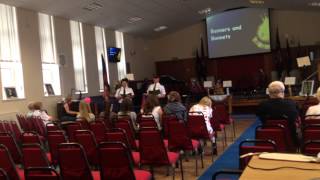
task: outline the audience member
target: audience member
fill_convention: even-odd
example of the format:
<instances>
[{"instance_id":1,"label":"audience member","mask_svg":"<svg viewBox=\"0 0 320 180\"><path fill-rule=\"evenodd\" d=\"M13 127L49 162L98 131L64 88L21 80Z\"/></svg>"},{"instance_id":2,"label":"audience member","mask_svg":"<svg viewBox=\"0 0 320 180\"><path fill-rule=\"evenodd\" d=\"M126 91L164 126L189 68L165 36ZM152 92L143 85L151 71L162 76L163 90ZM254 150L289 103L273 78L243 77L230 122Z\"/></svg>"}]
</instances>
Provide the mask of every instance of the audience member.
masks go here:
<instances>
[{"instance_id":1,"label":"audience member","mask_svg":"<svg viewBox=\"0 0 320 180\"><path fill-rule=\"evenodd\" d=\"M187 112L186 108L181 102L181 98L180 94L176 91L171 91L168 95L168 102L164 108L164 112L167 114L172 114L176 116L179 120L187 121Z\"/></svg>"},{"instance_id":2,"label":"audience member","mask_svg":"<svg viewBox=\"0 0 320 180\"><path fill-rule=\"evenodd\" d=\"M143 112L143 116L145 116L152 115L157 124L159 130L161 130L161 124L162 116L163 112L158 100L157 96L150 94L147 98L141 111L142 114Z\"/></svg>"},{"instance_id":3,"label":"audience member","mask_svg":"<svg viewBox=\"0 0 320 180\"><path fill-rule=\"evenodd\" d=\"M316 119L320 119L320 103L319 104L312 106L309 107L306 113L306 117L307 115L306 119L311 119L309 118ZM320 86L317 90L316 96L319 102L320 102L320 88Z\"/></svg>"},{"instance_id":4,"label":"audience member","mask_svg":"<svg viewBox=\"0 0 320 180\"><path fill-rule=\"evenodd\" d=\"M77 117L78 112L74 111L71 110L70 106L72 102L72 96L70 95L65 98L65 100L64 105L62 109L61 121L75 121L76 119L76 115Z\"/></svg>"},{"instance_id":5,"label":"audience member","mask_svg":"<svg viewBox=\"0 0 320 180\"><path fill-rule=\"evenodd\" d=\"M34 102L33 105L33 109L34 107L33 115L31 116L35 117L39 117L43 120L44 124L46 124L50 122L50 120L51 122L53 118L46 113L47 112L43 110L42 107L42 102Z\"/></svg>"},{"instance_id":6,"label":"audience member","mask_svg":"<svg viewBox=\"0 0 320 180\"><path fill-rule=\"evenodd\" d=\"M127 97L131 99L133 98L134 94L133 89L128 86L128 80L129 79L125 78L121 80L121 87L116 90L116 92L115 96L118 100L119 103L122 103L123 99Z\"/></svg>"},{"instance_id":7,"label":"audience member","mask_svg":"<svg viewBox=\"0 0 320 180\"><path fill-rule=\"evenodd\" d=\"M118 112L118 116L129 116L132 122L133 126L136 131L138 130L138 126L136 122L137 115L133 110L133 106L131 98L127 97L126 98L125 97L120 105L120 111Z\"/></svg>"},{"instance_id":8,"label":"audience member","mask_svg":"<svg viewBox=\"0 0 320 180\"><path fill-rule=\"evenodd\" d=\"M263 124L269 119L271 120L274 119L285 119L288 121L288 125L291 132L291 135L295 144L297 145L298 141L296 130L296 125L295 123L298 117L298 109L297 104L293 101L288 99L284 99L285 86L284 85L281 81L273 81L268 85L269 99L259 104L256 114Z\"/></svg>"},{"instance_id":9,"label":"audience member","mask_svg":"<svg viewBox=\"0 0 320 180\"><path fill-rule=\"evenodd\" d=\"M95 120L95 116L94 115L91 111L91 109L88 103L86 103L83 99L81 102L80 100L79 107L79 112L77 116L78 119L83 119L89 122L93 121Z\"/></svg>"},{"instance_id":10,"label":"audience member","mask_svg":"<svg viewBox=\"0 0 320 180\"><path fill-rule=\"evenodd\" d=\"M33 116L34 108L34 102L29 102L27 106L28 110L27 114L25 115L28 117L29 117Z\"/></svg>"},{"instance_id":11,"label":"audience member","mask_svg":"<svg viewBox=\"0 0 320 180\"><path fill-rule=\"evenodd\" d=\"M201 112L203 114L205 121L205 125L206 123L207 130L210 136L213 143L215 143L215 133L211 125L210 120L212 117L213 110L212 109L212 102L210 98L206 96L200 100L198 104L193 105L190 109L189 112Z\"/></svg>"},{"instance_id":12,"label":"audience member","mask_svg":"<svg viewBox=\"0 0 320 180\"><path fill-rule=\"evenodd\" d=\"M159 83L160 79L160 77L156 75L153 78L153 84L149 85L149 86L147 90L147 94L152 94L157 96L161 98L165 97L166 94L165 87Z\"/></svg>"}]
</instances>

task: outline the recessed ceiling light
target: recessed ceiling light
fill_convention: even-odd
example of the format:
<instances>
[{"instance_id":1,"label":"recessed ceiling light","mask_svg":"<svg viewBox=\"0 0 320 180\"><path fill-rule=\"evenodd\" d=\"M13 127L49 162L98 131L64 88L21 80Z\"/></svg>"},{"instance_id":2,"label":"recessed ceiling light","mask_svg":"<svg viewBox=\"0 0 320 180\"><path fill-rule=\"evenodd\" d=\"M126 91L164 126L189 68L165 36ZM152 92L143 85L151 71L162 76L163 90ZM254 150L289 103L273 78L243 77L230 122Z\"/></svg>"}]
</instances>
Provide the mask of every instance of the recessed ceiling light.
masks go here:
<instances>
[{"instance_id":1,"label":"recessed ceiling light","mask_svg":"<svg viewBox=\"0 0 320 180\"><path fill-rule=\"evenodd\" d=\"M142 20L144 18L138 17L129 17L128 20L129 23L134 23Z\"/></svg>"},{"instance_id":2,"label":"recessed ceiling light","mask_svg":"<svg viewBox=\"0 0 320 180\"><path fill-rule=\"evenodd\" d=\"M320 7L320 2L312 2L307 5L315 7Z\"/></svg>"},{"instance_id":3,"label":"recessed ceiling light","mask_svg":"<svg viewBox=\"0 0 320 180\"><path fill-rule=\"evenodd\" d=\"M156 28L153 30L157 32L164 30L168 28L167 26L160 26Z\"/></svg>"},{"instance_id":4,"label":"recessed ceiling light","mask_svg":"<svg viewBox=\"0 0 320 180\"><path fill-rule=\"evenodd\" d=\"M89 11L91 11L99 9L103 7L103 5L98 2L93 2L82 8L83 9Z\"/></svg>"},{"instance_id":5,"label":"recessed ceiling light","mask_svg":"<svg viewBox=\"0 0 320 180\"><path fill-rule=\"evenodd\" d=\"M199 14L202 15L210 15L212 13L212 9L209 7L198 11Z\"/></svg>"},{"instance_id":6,"label":"recessed ceiling light","mask_svg":"<svg viewBox=\"0 0 320 180\"><path fill-rule=\"evenodd\" d=\"M264 4L265 3L264 0L250 0L248 1L252 4Z\"/></svg>"}]
</instances>

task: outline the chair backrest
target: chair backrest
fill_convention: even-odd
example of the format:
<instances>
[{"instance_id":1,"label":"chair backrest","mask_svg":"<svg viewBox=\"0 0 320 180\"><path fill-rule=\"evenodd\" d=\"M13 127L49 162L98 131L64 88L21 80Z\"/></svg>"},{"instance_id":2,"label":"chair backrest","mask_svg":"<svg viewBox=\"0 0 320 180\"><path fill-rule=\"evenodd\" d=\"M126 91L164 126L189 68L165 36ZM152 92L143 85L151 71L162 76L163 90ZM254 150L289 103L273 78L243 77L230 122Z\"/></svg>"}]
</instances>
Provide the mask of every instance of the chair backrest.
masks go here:
<instances>
[{"instance_id":1,"label":"chair backrest","mask_svg":"<svg viewBox=\"0 0 320 180\"><path fill-rule=\"evenodd\" d=\"M92 131L95 136L97 143L99 143L103 141L104 139L104 134L106 131L107 130L105 125L103 121L99 120L94 120L96 121L91 122L89 125L91 131Z\"/></svg>"},{"instance_id":2,"label":"chair backrest","mask_svg":"<svg viewBox=\"0 0 320 180\"><path fill-rule=\"evenodd\" d=\"M42 117L32 117L34 126L37 133L41 136L46 136L46 126L41 118Z\"/></svg>"},{"instance_id":3,"label":"chair backrest","mask_svg":"<svg viewBox=\"0 0 320 180\"><path fill-rule=\"evenodd\" d=\"M130 151L131 149L130 144L125 130L123 129L118 128L114 128L109 130L104 134L104 137L105 141L110 142L115 142L115 141L123 143Z\"/></svg>"},{"instance_id":4,"label":"chair backrest","mask_svg":"<svg viewBox=\"0 0 320 180\"><path fill-rule=\"evenodd\" d=\"M188 117L187 126L189 130L190 134L191 137L197 139L204 139L209 138L209 134L207 130L207 128L205 122L204 116L202 112L189 112Z\"/></svg>"},{"instance_id":5,"label":"chair backrest","mask_svg":"<svg viewBox=\"0 0 320 180\"><path fill-rule=\"evenodd\" d=\"M17 172L16 167L14 163L10 153L6 146L0 144L0 168L1 168L6 172L9 177L10 180L19 180L20 178Z\"/></svg>"},{"instance_id":6,"label":"chair backrest","mask_svg":"<svg viewBox=\"0 0 320 180\"><path fill-rule=\"evenodd\" d=\"M303 135L303 142L306 143L307 141L314 140L320 140L320 125L318 124L314 124L312 125L307 125L307 126L303 128L302 137Z\"/></svg>"},{"instance_id":7,"label":"chair backrest","mask_svg":"<svg viewBox=\"0 0 320 180\"><path fill-rule=\"evenodd\" d=\"M118 128L124 129L126 132L131 148L136 150L137 148L137 146L135 142L135 136L134 132L133 127L131 127L129 122L127 121L119 121L115 123L115 127Z\"/></svg>"},{"instance_id":8,"label":"chair backrest","mask_svg":"<svg viewBox=\"0 0 320 180\"><path fill-rule=\"evenodd\" d=\"M320 124L320 115L309 115L311 116L306 116L302 118L302 125L305 126L315 124Z\"/></svg>"},{"instance_id":9,"label":"chair backrest","mask_svg":"<svg viewBox=\"0 0 320 180\"><path fill-rule=\"evenodd\" d=\"M15 122L17 121L10 121L13 132L15 136L17 142L21 142L21 132L19 128L17 123Z\"/></svg>"},{"instance_id":10,"label":"chair backrest","mask_svg":"<svg viewBox=\"0 0 320 180\"><path fill-rule=\"evenodd\" d=\"M183 122L175 121L176 120L172 120L168 122L168 145L169 149L174 151L179 150L193 150L192 142L190 137L189 136L188 130L186 126Z\"/></svg>"},{"instance_id":11,"label":"chair backrest","mask_svg":"<svg viewBox=\"0 0 320 180\"><path fill-rule=\"evenodd\" d=\"M133 171L133 165L132 160L130 154L130 152L124 144L120 142L104 142L99 144L99 155L100 163L101 171L100 169L101 175L101 179L120 180L124 179L129 180L135 180L135 177Z\"/></svg>"},{"instance_id":12,"label":"chair backrest","mask_svg":"<svg viewBox=\"0 0 320 180\"><path fill-rule=\"evenodd\" d=\"M78 130L74 132L75 140L75 141L80 144L81 144L85 151L90 164L93 165L98 165L98 157L97 148L98 144L96 142L95 138L93 134L90 130Z\"/></svg>"},{"instance_id":13,"label":"chair backrest","mask_svg":"<svg viewBox=\"0 0 320 180\"><path fill-rule=\"evenodd\" d=\"M22 144L38 144L42 145L42 143L40 137L37 132L31 131L27 131L29 132L23 132L22 135L21 140L22 138Z\"/></svg>"},{"instance_id":14,"label":"chair backrest","mask_svg":"<svg viewBox=\"0 0 320 180\"><path fill-rule=\"evenodd\" d=\"M239 143L239 169L244 169L250 160L252 156L242 157L241 156L249 153L264 152L276 152L277 150L277 148L275 142L270 140L260 140L254 139L256 140L245 140Z\"/></svg>"},{"instance_id":15,"label":"chair backrest","mask_svg":"<svg viewBox=\"0 0 320 180\"><path fill-rule=\"evenodd\" d=\"M24 168L35 167L46 167L50 166L49 162L46 155L44 151L39 144L23 144L22 147L23 158L23 162Z\"/></svg>"},{"instance_id":16,"label":"chair backrest","mask_svg":"<svg viewBox=\"0 0 320 180\"><path fill-rule=\"evenodd\" d=\"M317 156L317 155L320 151L320 140L308 140L310 141L306 141L303 145L301 150L303 154L309 155L312 156Z\"/></svg>"},{"instance_id":17,"label":"chair backrest","mask_svg":"<svg viewBox=\"0 0 320 180\"><path fill-rule=\"evenodd\" d=\"M224 103L215 103L214 106L214 112L217 116L219 120L220 123L225 124L230 124L230 118L227 107L226 106Z\"/></svg>"},{"instance_id":18,"label":"chair backrest","mask_svg":"<svg viewBox=\"0 0 320 180\"><path fill-rule=\"evenodd\" d=\"M3 121L0 121L0 132L7 132L4 125Z\"/></svg>"},{"instance_id":19,"label":"chair backrest","mask_svg":"<svg viewBox=\"0 0 320 180\"><path fill-rule=\"evenodd\" d=\"M6 180L10 180L9 176L8 175L4 169L0 168L0 179Z\"/></svg>"},{"instance_id":20,"label":"chair backrest","mask_svg":"<svg viewBox=\"0 0 320 180\"><path fill-rule=\"evenodd\" d=\"M28 180L44 180L42 179L49 180L59 180L61 179L59 174L58 173L54 168L48 167L28 167L30 168L25 168L25 179Z\"/></svg>"},{"instance_id":21,"label":"chair backrest","mask_svg":"<svg viewBox=\"0 0 320 180\"><path fill-rule=\"evenodd\" d=\"M16 114L16 117L18 121L20 128L25 131L27 130L27 126L23 118L23 115L19 114Z\"/></svg>"},{"instance_id":22,"label":"chair backrest","mask_svg":"<svg viewBox=\"0 0 320 180\"><path fill-rule=\"evenodd\" d=\"M284 119L268 119L265 124L267 126L273 126L282 125L284 127L286 136L286 140L288 147L290 151L294 151L295 150L295 146L293 142L290 128L288 122L288 120Z\"/></svg>"},{"instance_id":23,"label":"chair backrest","mask_svg":"<svg viewBox=\"0 0 320 180\"><path fill-rule=\"evenodd\" d=\"M286 137L286 133L284 128L282 125L279 125L275 126L258 126L256 129L256 134L255 139L267 140L271 140L274 141L277 147L277 150L280 152L288 152L289 149L287 144Z\"/></svg>"},{"instance_id":24,"label":"chair backrest","mask_svg":"<svg viewBox=\"0 0 320 180\"><path fill-rule=\"evenodd\" d=\"M48 131L47 140L48 138L48 144L51 156L51 157L53 164L57 164L58 162L58 145L62 143L66 143L67 141L67 139L65 137L64 131Z\"/></svg>"},{"instance_id":25,"label":"chair backrest","mask_svg":"<svg viewBox=\"0 0 320 180\"><path fill-rule=\"evenodd\" d=\"M48 123L46 125L46 129L47 133L49 131L58 131L62 129L57 125L59 124L52 122Z\"/></svg>"},{"instance_id":26,"label":"chair backrest","mask_svg":"<svg viewBox=\"0 0 320 180\"><path fill-rule=\"evenodd\" d=\"M9 121L2 121L4 129L5 129L5 132L10 132L8 133L14 134L11 124Z\"/></svg>"},{"instance_id":27,"label":"chair backrest","mask_svg":"<svg viewBox=\"0 0 320 180\"><path fill-rule=\"evenodd\" d=\"M162 126L164 134L164 138L167 138L169 133L168 127L168 123L172 121L178 121L178 119L176 115L174 114L166 114L162 115Z\"/></svg>"},{"instance_id":28,"label":"chair backrest","mask_svg":"<svg viewBox=\"0 0 320 180\"><path fill-rule=\"evenodd\" d=\"M13 137L10 133L0 133L0 144L2 144L7 147L12 156L14 162L17 164L21 163L21 159L22 155L19 147L17 143Z\"/></svg>"},{"instance_id":29,"label":"chair backrest","mask_svg":"<svg viewBox=\"0 0 320 180\"><path fill-rule=\"evenodd\" d=\"M68 124L66 130L67 128L67 133L69 141L71 142L75 142L74 133L76 130L80 130L82 129L81 124L77 122L73 122L73 123Z\"/></svg>"},{"instance_id":30,"label":"chair backrest","mask_svg":"<svg viewBox=\"0 0 320 180\"><path fill-rule=\"evenodd\" d=\"M162 139L160 133L157 128L141 128L140 131L140 144L139 148L141 159L141 164L162 165L169 164L169 162L167 152Z\"/></svg>"},{"instance_id":31,"label":"chair backrest","mask_svg":"<svg viewBox=\"0 0 320 180\"><path fill-rule=\"evenodd\" d=\"M87 120L83 119L77 119L77 123L78 121L81 125L81 128L85 130L88 130L89 128L89 122Z\"/></svg>"},{"instance_id":32,"label":"chair backrest","mask_svg":"<svg viewBox=\"0 0 320 180\"><path fill-rule=\"evenodd\" d=\"M92 176L87 158L84 150L82 146L82 145L75 143L63 143L58 145L58 160L60 169L61 177L64 179L78 179L89 180L93 180L93 176Z\"/></svg>"}]
</instances>

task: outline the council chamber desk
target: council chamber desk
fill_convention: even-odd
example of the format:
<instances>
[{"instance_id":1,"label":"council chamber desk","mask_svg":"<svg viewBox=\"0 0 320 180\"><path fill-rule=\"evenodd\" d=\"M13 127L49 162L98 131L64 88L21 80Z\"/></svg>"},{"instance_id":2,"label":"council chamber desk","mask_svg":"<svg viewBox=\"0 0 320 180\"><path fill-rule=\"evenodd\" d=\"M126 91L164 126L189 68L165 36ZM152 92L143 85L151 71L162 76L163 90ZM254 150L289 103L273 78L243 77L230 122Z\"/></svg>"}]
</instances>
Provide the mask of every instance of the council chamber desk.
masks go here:
<instances>
[{"instance_id":1,"label":"council chamber desk","mask_svg":"<svg viewBox=\"0 0 320 180\"><path fill-rule=\"evenodd\" d=\"M318 163L302 162L298 162L278 160L261 159L257 156L253 156L248 165L244 170L239 180L320 180L320 164Z\"/></svg>"}]
</instances>

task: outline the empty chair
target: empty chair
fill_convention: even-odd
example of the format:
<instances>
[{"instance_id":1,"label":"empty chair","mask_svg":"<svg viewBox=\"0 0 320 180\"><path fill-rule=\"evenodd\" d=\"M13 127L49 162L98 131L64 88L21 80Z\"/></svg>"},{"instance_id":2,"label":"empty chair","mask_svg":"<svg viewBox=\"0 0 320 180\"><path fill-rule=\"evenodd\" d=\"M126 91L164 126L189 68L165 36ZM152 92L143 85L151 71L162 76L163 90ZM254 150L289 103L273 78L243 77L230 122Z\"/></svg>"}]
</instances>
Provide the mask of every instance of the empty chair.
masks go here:
<instances>
[{"instance_id":1,"label":"empty chair","mask_svg":"<svg viewBox=\"0 0 320 180\"><path fill-rule=\"evenodd\" d=\"M164 138L167 138L168 136L168 132L169 134L168 129L168 123L171 121L178 121L177 117L175 116L177 115L171 114L166 114L162 116L162 126L164 134Z\"/></svg>"},{"instance_id":2,"label":"empty chair","mask_svg":"<svg viewBox=\"0 0 320 180\"><path fill-rule=\"evenodd\" d=\"M13 160L9 151L4 145L0 144L0 168L2 168L7 174L10 180L19 180L21 175L23 175L23 171L18 169L15 165ZM17 172L20 171L19 173Z\"/></svg>"},{"instance_id":3,"label":"empty chair","mask_svg":"<svg viewBox=\"0 0 320 180\"><path fill-rule=\"evenodd\" d=\"M101 179L116 180L151 180L151 175L152 174L147 171L141 170L134 170L133 167L133 163L130 154L130 152L124 144L120 142L104 142L99 144L99 155L101 171Z\"/></svg>"},{"instance_id":4,"label":"empty chair","mask_svg":"<svg viewBox=\"0 0 320 180\"><path fill-rule=\"evenodd\" d=\"M125 130L118 128L114 128L105 133L105 141L110 142L120 142L124 144L131 153L131 155L130 153L131 158L136 166L139 166L140 164L140 153L138 152L132 152L132 150L129 143L128 138L126 134Z\"/></svg>"},{"instance_id":5,"label":"empty chair","mask_svg":"<svg viewBox=\"0 0 320 180\"><path fill-rule=\"evenodd\" d=\"M231 118L226 105L225 103L219 103L215 102L213 109L214 109L214 113L216 113L219 118L219 122L222 124L227 125L232 125L233 134L233 138L235 138L235 126L234 122L235 123L233 119Z\"/></svg>"},{"instance_id":6,"label":"empty chair","mask_svg":"<svg viewBox=\"0 0 320 180\"><path fill-rule=\"evenodd\" d=\"M284 127L282 125L279 125L275 126L258 126L256 129L256 134L255 139L267 140L271 140L274 141L277 147L277 150L280 152L288 152L289 149L287 143L286 138L287 140L286 135Z\"/></svg>"},{"instance_id":7,"label":"empty chair","mask_svg":"<svg viewBox=\"0 0 320 180\"><path fill-rule=\"evenodd\" d=\"M30 118L31 122L32 122L34 130L33 128L32 131L36 131L39 135L40 137L41 135L41 138L46 136L46 127L42 119L40 118L42 117L36 117L34 116Z\"/></svg>"},{"instance_id":8,"label":"empty chair","mask_svg":"<svg viewBox=\"0 0 320 180\"><path fill-rule=\"evenodd\" d=\"M303 135L303 142L306 143L307 141L314 140L320 140L320 125L318 124L314 124L312 125L308 125L303 128L302 137Z\"/></svg>"},{"instance_id":9,"label":"empty chair","mask_svg":"<svg viewBox=\"0 0 320 180\"><path fill-rule=\"evenodd\" d=\"M49 131L56 131L61 130L61 129L57 123L51 122L49 123L47 123L46 125L46 129L47 133Z\"/></svg>"},{"instance_id":10,"label":"empty chair","mask_svg":"<svg viewBox=\"0 0 320 180\"><path fill-rule=\"evenodd\" d=\"M141 162L142 165L149 165L151 168L151 172L153 175L153 167L156 166L164 166L171 167L171 168L173 175L173 179L175 176L175 166L179 161L180 163L180 167L182 179L184 179L183 175L183 171L182 162L179 153L172 152L168 152L165 147L164 143L161 137L160 133L157 128L141 128L140 131L140 147L139 147Z\"/></svg>"},{"instance_id":11,"label":"empty chair","mask_svg":"<svg viewBox=\"0 0 320 180\"><path fill-rule=\"evenodd\" d=\"M43 143L40 137L36 132L31 131L29 132L23 132L21 137L22 143L23 144L34 144L32 143L43 145Z\"/></svg>"},{"instance_id":12,"label":"empty chair","mask_svg":"<svg viewBox=\"0 0 320 180\"><path fill-rule=\"evenodd\" d=\"M21 132L16 121L10 121L13 133L15 138L18 143L21 142Z\"/></svg>"},{"instance_id":13,"label":"empty chair","mask_svg":"<svg viewBox=\"0 0 320 180\"><path fill-rule=\"evenodd\" d=\"M202 168L203 166L203 159L201 151L201 146L199 141L190 138L188 132L186 125L182 122L177 121L175 120L171 120L168 124L168 146L169 150L176 151L181 151L179 150L188 151L192 151L196 153L201 159L202 163ZM196 158L195 172L197 177L198 169L198 158Z\"/></svg>"},{"instance_id":14,"label":"empty chair","mask_svg":"<svg viewBox=\"0 0 320 180\"><path fill-rule=\"evenodd\" d=\"M252 156L241 157L244 155L248 154L248 153L267 152L276 152L277 150L277 148L275 142L270 140L245 140L239 143L239 169L244 169L249 162Z\"/></svg>"},{"instance_id":15,"label":"empty chair","mask_svg":"<svg viewBox=\"0 0 320 180\"><path fill-rule=\"evenodd\" d=\"M67 129L67 133L69 141L71 142L75 142L74 136L74 132L77 130L81 130L82 128L80 123L76 122L71 122L73 123L69 123L66 128Z\"/></svg>"},{"instance_id":16,"label":"empty chair","mask_svg":"<svg viewBox=\"0 0 320 180\"><path fill-rule=\"evenodd\" d=\"M75 140L75 141L80 144L81 144L85 151L88 160L91 165L98 165L98 158L97 147L98 145L92 132L88 130L78 130L74 132Z\"/></svg>"},{"instance_id":17,"label":"empty chair","mask_svg":"<svg viewBox=\"0 0 320 180\"><path fill-rule=\"evenodd\" d=\"M160 129L160 127L158 127L158 125L154 118L152 114L144 114L140 116L139 124L141 128L144 127L149 127L156 128Z\"/></svg>"},{"instance_id":18,"label":"empty chair","mask_svg":"<svg viewBox=\"0 0 320 180\"><path fill-rule=\"evenodd\" d=\"M57 154L58 145L62 143L66 143L67 141L67 139L65 137L64 131L48 131L48 135L47 135L49 150L51 155L51 159L53 164L57 164L58 163L58 159Z\"/></svg>"},{"instance_id":19,"label":"empty chair","mask_svg":"<svg viewBox=\"0 0 320 180\"><path fill-rule=\"evenodd\" d=\"M133 128L130 124L129 121L119 121L115 123L115 127L118 128L124 129L126 132L130 145L132 149L137 150L139 145L138 141L136 139L135 141L135 136Z\"/></svg>"},{"instance_id":20,"label":"empty chair","mask_svg":"<svg viewBox=\"0 0 320 180\"><path fill-rule=\"evenodd\" d=\"M320 140L310 140L306 142L305 141L302 147L301 152L306 155L314 156L318 156L317 155L320 151Z\"/></svg>"},{"instance_id":21,"label":"empty chair","mask_svg":"<svg viewBox=\"0 0 320 180\"><path fill-rule=\"evenodd\" d=\"M84 149L80 144L74 143L63 143L58 145L58 160L60 169L60 173L61 177L65 180L73 180L77 179L86 180L95 180L100 179L99 172L97 171L91 171L89 165Z\"/></svg>"},{"instance_id":22,"label":"empty chair","mask_svg":"<svg viewBox=\"0 0 320 180\"><path fill-rule=\"evenodd\" d=\"M39 144L23 144L22 146L23 160L23 164L24 168L35 167L49 167L50 165L49 161L44 151Z\"/></svg>"},{"instance_id":23,"label":"empty chair","mask_svg":"<svg viewBox=\"0 0 320 180\"><path fill-rule=\"evenodd\" d=\"M10 153L12 156L14 163L19 164L21 163L21 159L22 155L19 147L17 143L13 137L10 133L0 133L0 144L2 144L7 147L10 152Z\"/></svg>"},{"instance_id":24,"label":"empty chair","mask_svg":"<svg viewBox=\"0 0 320 180\"><path fill-rule=\"evenodd\" d=\"M104 139L104 134L106 131L106 127L103 121L99 120L95 120L97 121L92 121L89 125L90 129L93 133L95 136L97 143L99 143L103 141Z\"/></svg>"},{"instance_id":25,"label":"empty chair","mask_svg":"<svg viewBox=\"0 0 320 180\"><path fill-rule=\"evenodd\" d=\"M4 171L1 167L0 169L0 179L6 180L10 180L9 176L8 175L5 171L5 169Z\"/></svg>"},{"instance_id":26,"label":"empty chair","mask_svg":"<svg viewBox=\"0 0 320 180\"><path fill-rule=\"evenodd\" d=\"M60 176L56 170L50 167L30 167L25 169L25 179L28 180L59 180L61 179Z\"/></svg>"}]
</instances>

